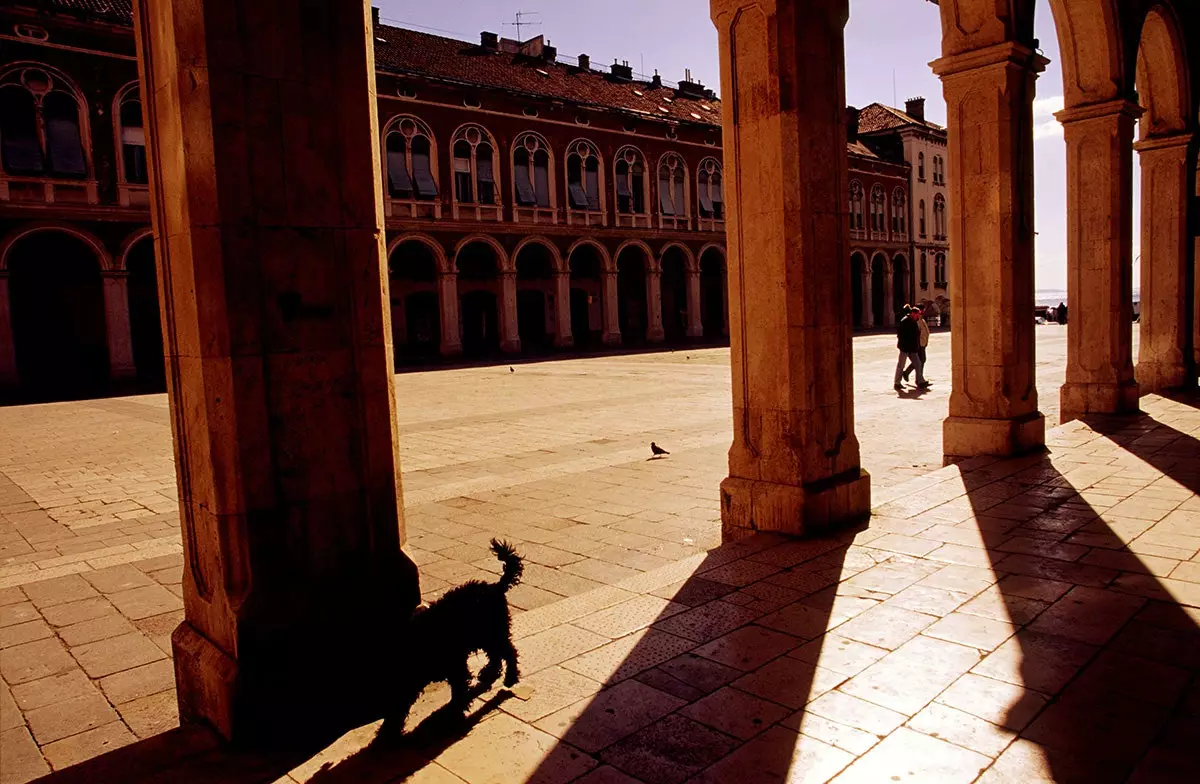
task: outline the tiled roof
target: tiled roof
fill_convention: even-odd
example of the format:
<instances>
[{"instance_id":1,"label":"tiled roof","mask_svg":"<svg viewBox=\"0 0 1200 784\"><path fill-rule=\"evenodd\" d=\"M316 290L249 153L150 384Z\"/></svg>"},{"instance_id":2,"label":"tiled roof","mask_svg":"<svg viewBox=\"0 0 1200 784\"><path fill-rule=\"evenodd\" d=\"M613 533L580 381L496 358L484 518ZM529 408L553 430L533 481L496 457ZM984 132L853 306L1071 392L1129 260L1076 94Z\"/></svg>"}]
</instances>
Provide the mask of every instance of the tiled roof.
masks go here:
<instances>
[{"instance_id":1,"label":"tiled roof","mask_svg":"<svg viewBox=\"0 0 1200 784\"><path fill-rule=\"evenodd\" d=\"M859 112L859 132L864 134L897 129L909 126L917 126L939 131L945 131L945 127L926 121L917 119L898 109L879 103L872 103Z\"/></svg>"},{"instance_id":2,"label":"tiled roof","mask_svg":"<svg viewBox=\"0 0 1200 784\"><path fill-rule=\"evenodd\" d=\"M132 0L19 0L18 4L39 7L51 11L88 16L113 23L132 25Z\"/></svg>"},{"instance_id":3,"label":"tiled roof","mask_svg":"<svg viewBox=\"0 0 1200 784\"><path fill-rule=\"evenodd\" d=\"M721 124L720 101L685 97L670 87L653 87L648 82L614 80L604 72L502 52L485 50L479 45L402 28L381 25L376 28L376 61L380 70L421 76L492 88L512 90L530 95L568 101L580 104L616 108L648 117L717 126Z\"/></svg>"}]
</instances>

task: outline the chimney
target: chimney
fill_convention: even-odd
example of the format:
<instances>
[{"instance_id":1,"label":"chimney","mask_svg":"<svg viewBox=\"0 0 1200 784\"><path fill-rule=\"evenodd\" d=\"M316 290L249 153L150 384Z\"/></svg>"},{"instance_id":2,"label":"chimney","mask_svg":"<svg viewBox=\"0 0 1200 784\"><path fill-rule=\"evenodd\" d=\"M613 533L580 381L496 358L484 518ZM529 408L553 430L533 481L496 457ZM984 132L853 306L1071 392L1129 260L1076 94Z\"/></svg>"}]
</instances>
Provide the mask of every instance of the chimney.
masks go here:
<instances>
[{"instance_id":1,"label":"chimney","mask_svg":"<svg viewBox=\"0 0 1200 784\"><path fill-rule=\"evenodd\" d=\"M578 68L582 70L590 70L590 57L585 53L581 53L578 57Z\"/></svg>"},{"instance_id":2,"label":"chimney","mask_svg":"<svg viewBox=\"0 0 1200 784\"><path fill-rule=\"evenodd\" d=\"M657 89L662 87L662 80L660 75L656 69L651 82L651 87Z\"/></svg>"},{"instance_id":3,"label":"chimney","mask_svg":"<svg viewBox=\"0 0 1200 784\"><path fill-rule=\"evenodd\" d=\"M371 10L372 16L372 23L373 27L378 27L380 22L379 20L380 8L372 6Z\"/></svg>"},{"instance_id":4,"label":"chimney","mask_svg":"<svg viewBox=\"0 0 1200 784\"><path fill-rule=\"evenodd\" d=\"M542 58L548 62L556 62L557 54L557 48L551 45L547 44L542 48Z\"/></svg>"},{"instance_id":5,"label":"chimney","mask_svg":"<svg viewBox=\"0 0 1200 784\"><path fill-rule=\"evenodd\" d=\"M860 110L852 106L847 106L845 112L845 119L847 135L847 143L853 143L858 141L859 119Z\"/></svg>"},{"instance_id":6,"label":"chimney","mask_svg":"<svg viewBox=\"0 0 1200 784\"><path fill-rule=\"evenodd\" d=\"M915 98L906 99L906 108L905 113L919 121L924 121L925 117L924 110L925 100L922 96Z\"/></svg>"},{"instance_id":7,"label":"chimney","mask_svg":"<svg viewBox=\"0 0 1200 784\"><path fill-rule=\"evenodd\" d=\"M614 58L614 62L610 67L611 76L615 79L625 81L632 81L632 69L628 62L618 63Z\"/></svg>"},{"instance_id":8,"label":"chimney","mask_svg":"<svg viewBox=\"0 0 1200 784\"><path fill-rule=\"evenodd\" d=\"M491 51L496 51L499 46L498 34L493 32L484 31L480 33L480 44L482 48Z\"/></svg>"}]
</instances>

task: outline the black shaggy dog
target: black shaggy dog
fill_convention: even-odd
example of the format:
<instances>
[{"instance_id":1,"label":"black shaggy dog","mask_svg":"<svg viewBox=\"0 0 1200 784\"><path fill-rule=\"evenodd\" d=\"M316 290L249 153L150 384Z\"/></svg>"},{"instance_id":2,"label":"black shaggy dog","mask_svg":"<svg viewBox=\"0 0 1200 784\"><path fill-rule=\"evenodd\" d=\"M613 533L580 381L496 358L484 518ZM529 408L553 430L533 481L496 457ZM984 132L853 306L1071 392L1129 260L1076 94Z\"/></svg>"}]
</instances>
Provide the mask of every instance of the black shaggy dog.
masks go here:
<instances>
[{"instance_id":1,"label":"black shaggy dog","mask_svg":"<svg viewBox=\"0 0 1200 784\"><path fill-rule=\"evenodd\" d=\"M401 728L413 704L427 685L442 681L448 682L452 692L450 707L464 713L474 696L487 690L499 677L503 664L505 671L504 685L510 687L517 683L519 676L516 651L511 638L511 619L506 593L519 582L523 572L523 559L508 543L491 539L491 549L504 565L500 580L494 584L473 580L450 590L426 609L416 611L409 622L408 637L413 643L404 669L400 674L392 717ZM475 692L470 689L471 674L468 668L468 658L477 651L483 651L489 660L480 673Z\"/></svg>"}]
</instances>

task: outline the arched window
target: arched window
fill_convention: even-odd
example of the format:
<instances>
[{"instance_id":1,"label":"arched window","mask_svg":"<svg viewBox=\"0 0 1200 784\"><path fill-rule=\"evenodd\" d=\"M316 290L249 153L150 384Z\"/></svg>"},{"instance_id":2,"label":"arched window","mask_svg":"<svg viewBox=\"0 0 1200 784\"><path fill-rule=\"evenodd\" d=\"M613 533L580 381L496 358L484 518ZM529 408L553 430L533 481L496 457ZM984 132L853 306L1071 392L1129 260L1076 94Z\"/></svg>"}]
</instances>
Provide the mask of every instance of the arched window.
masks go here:
<instances>
[{"instance_id":1,"label":"arched window","mask_svg":"<svg viewBox=\"0 0 1200 784\"><path fill-rule=\"evenodd\" d=\"M388 215L403 215L409 217L440 217L441 209L437 179L437 155L435 139L428 125L419 119L409 115L401 115L391 119L384 128L384 141L386 192L385 208Z\"/></svg>"},{"instance_id":2,"label":"arched window","mask_svg":"<svg viewBox=\"0 0 1200 784\"><path fill-rule=\"evenodd\" d=\"M941 156L934 156L933 161L933 182L936 184L943 184L944 182L943 160Z\"/></svg>"},{"instance_id":3,"label":"arched window","mask_svg":"<svg viewBox=\"0 0 1200 784\"><path fill-rule=\"evenodd\" d=\"M927 254L923 250L920 257L920 282L922 289L926 288L928 283L928 273Z\"/></svg>"},{"instance_id":4,"label":"arched window","mask_svg":"<svg viewBox=\"0 0 1200 784\"><path fill-rule=\"evenodd\" d=\"M886 219L885 215L886 201L884 190L881 185L877 184L872 188L871 199L871 232L878 234L882 234L886 232Z\"/></svg>"},{"instance_id":5,"label":"arched window","mask_svg":"<svg viewBox=\"0 0 1200 784\"><path fill-rule=\"evenodd\" d=\"M710 157L701 161L698 167L697 182L697 189L700 224L701 229L717 229L715 222L724 220L722 169L719 161Z\"/></svg>"},{"instance_id":6,"label":"arched window","mask_svg":"<svg viewBox=\"0 0 1200 784\"><path fill-rule=\"evenodd\" d=\"M514 212L514 221L556 222L556 213L553 194L554 164L552 152L546 139L539 134L532 132L526 132L517 136L512 146L512 161Z\"/></svg>"},{"instance_id":7,"label":"arched window","mask_svg":"<svg viewBox=\"0 0 1200 784\"><path fill-rule=\"evenodd\" d=\"M452 157L454 217L474 217L478 219L501 220L502 210L497 198L499 191L497 180L499 167L497 149L493 138L481 125L468 124L459 128L452 139L450 148Z\"/></svg>"},{"instance_id":8,"label":"arched window","mask_svg":"<svg viewBox=\"0 0 1200 784\"><path fill-rule=\"evenodd\" d=\"M927 214L925 201L922 199L919 203L919 233L922 238L927 237L927 227L926 222Z\"/></svg>"},{"instance_id":9,"label":"arched window","mask_svg":"<svg viewBox=\"0 0 1200 784\"><path fill-rule=\"evenodd\" d=\"M940 194L935 196L934 205L934 214L933 218L934 226L934 239L944 239L946 235L945 202L944 197Z\"/></svg>"},{"instance_id":10,"label":"arched window","mask_svg":"<svg viewBox=\"0 0 1200 784\"><path fill-rule=\"evenodd\" d=\"M892 203L891 229L893 234L902 235L907 234L906 206L906 196L902 189L898 188L893 191Z\"/></svg>"},{"instance_id":11,"label":"arched window","mask_svg":"<svg viewBox=\"0 0 1200 784\"><path fill-rule=\"evenodd\" d=\"M589 141L580 139L569 144L566 157L567 217L567 224L581 223L583 225L606 225L607 221L604 212L602 178L602 159L596 146Z\"/></svg>"},{"instance_id":12,"label":"arched window","mask_svg":"<svg viewBox=\"0 0 1200 784\"><path fill-rule=\"evenodd\" d=\"M857 232L861 232L865 230L864 205L864 192L863 187L859 181L856 180L851 182L850 189L850 206L851 230Z\"/></svg>"},{"instance_id":13,"label":"arched window","mask_svg":"<svg viewBox=\"0 0 1200 784\"><path fill-rule=\"evenodd\" d=\"M679 154L669 151L659 159L657 180L659 200L659 218L660 228L687 228L689 224L689 202L687 190L687 181L686 164Z\"/></svg>"},{"instance_id":14,"label":"arched window","mask_svg":"<svg viewBox=\"0 0 1200 784\"><path fill-rule=\"evenodd\" d=\"M935 258L935 286L941 288L945 288L947 283L946 278L946 262L944 253L938 253Z\"/></svg>"},{"instance_id":15,"label":"arched window","mask_svg":"<svg viewBox=\"0 0 1200 784\"><path fill-rule=\"evenodd\" d=\"M925 155L923 151L918 154L918 179L923 182L926 180L925 167Z\"/></svg>"},{"instance_id":16,"label":"arched window","mask_svg":"<svg viewBox=\"0 0 1200 784\"><path fill-rule=\"evenodd\" d=\"M148 183L148 172L143 114L138 86L134 84L127 87L118 94L114 114L117 121L118 154L120 177L122 182L135 185L144 185Z\"/></svg>"},{"instance_id":17,"label":"arched window","mask_svg":"<svg viewBox=\"0 0 1200 784\"><path fill-rule=\"evenodd\" d=\"M88 175L89 165L83 142L84 134L81 124L81 107L87 107L79 98L77 90L64 78L36 64L11 69L0 78L0 158L5 173L15 176L43 176L81 179Z\"/></svg>"},{"instance_id":18,"label":"arched window","mask_svg":"<svg viewBox=\"0 0 1200 784\"><path fill-rule=\"evenodd\" d=\"M649 192L649 183L646 173L644 158L640 150L628 145L617 152L614 163L614 187L616 198L617 226L649 226L648 198Z\"/></svg>"}]
</instances>

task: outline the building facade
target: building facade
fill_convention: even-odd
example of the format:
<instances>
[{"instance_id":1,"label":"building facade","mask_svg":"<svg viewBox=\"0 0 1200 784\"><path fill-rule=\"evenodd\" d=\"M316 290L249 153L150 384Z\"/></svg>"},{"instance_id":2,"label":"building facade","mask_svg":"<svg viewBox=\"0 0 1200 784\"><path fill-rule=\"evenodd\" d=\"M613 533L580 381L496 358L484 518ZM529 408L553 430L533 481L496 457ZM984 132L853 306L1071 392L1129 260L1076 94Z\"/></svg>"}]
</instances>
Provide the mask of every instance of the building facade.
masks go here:
<instances>
[{"instance_id":1,"label":"building facade","mask_svg":"<svg viewBox=\"0 0 1200 784\"><path fill-rule=\"evenodd\" d=\"M925 98L907 100L904 110L877 103L871 104L859 111L857 133L860 141L881 156L906 163L908 170L908 224L913 275L912 302L924 306L945 321L949 315L950 301L947 278L948 260L950 251L948 238L947 145L946 129L925 119Z\"/></svg>"},{"instance_id":2,"label":"building facade","mask_svg":"<svg viewBox=\"0 0 1200 784\"><path fill-rule=\"evenodd\" d=\"M700 83L637 80L624 62L594 69L585 54L569 62L539 38L517 43L486 32L472 44L375 23L377 95L395 350L398 364L446 358L727 339L720 103ZM162 384L162 344L149 213L147 162L128 0L25 0L0 12L0 386L33 398L98 394L136 381L145 388ZM299 130L294 138L264 141L260 154L277 156L286 170L288 146L313 143Z\"/></svg>"}]
</instances>

